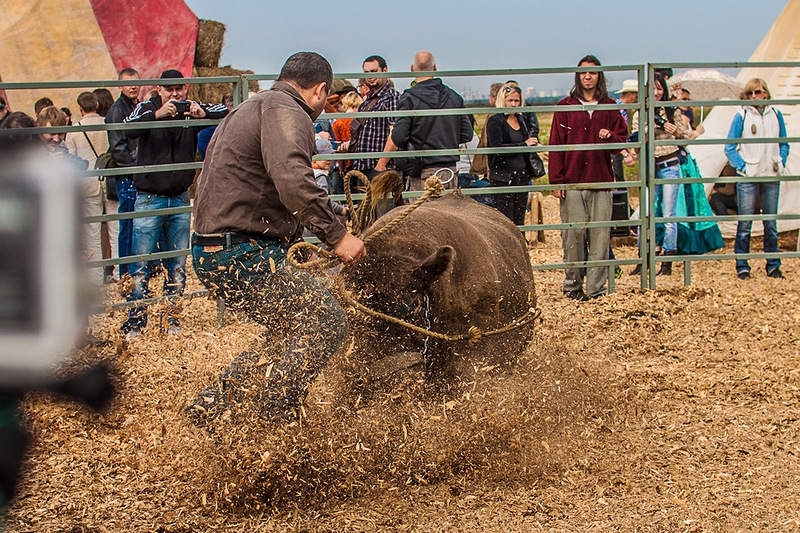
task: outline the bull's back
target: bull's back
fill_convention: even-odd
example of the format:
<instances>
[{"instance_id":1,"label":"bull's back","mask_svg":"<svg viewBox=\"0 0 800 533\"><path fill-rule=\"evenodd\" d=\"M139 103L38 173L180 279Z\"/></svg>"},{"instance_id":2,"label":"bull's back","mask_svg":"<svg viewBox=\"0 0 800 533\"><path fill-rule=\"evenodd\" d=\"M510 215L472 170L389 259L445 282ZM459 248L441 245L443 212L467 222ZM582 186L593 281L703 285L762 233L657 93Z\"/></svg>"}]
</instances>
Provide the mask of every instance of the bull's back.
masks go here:
<instances>
[{"instance_id":1,"label":"bull's back","mask_svg":"<svg viewBox=\"0 0 800 533\"><path fill-rule=\"evenodd\" d=\"M421 259L430 255L442 246L452 246L457 252L450 277L438 285L439 295L448 301L443 302L443 310L469 319L484 327L495 325L516 317L535 304L535 289L530 261L525 240L518 228L505 216L495 209L479 203L458 193L454 193L427 202L412 212L389 232L381 247L381 253L406 253ZM369 235L403 214L406 208L394 210L380 219L364 236L369 240Z\"/></svg>"}]
</instances>

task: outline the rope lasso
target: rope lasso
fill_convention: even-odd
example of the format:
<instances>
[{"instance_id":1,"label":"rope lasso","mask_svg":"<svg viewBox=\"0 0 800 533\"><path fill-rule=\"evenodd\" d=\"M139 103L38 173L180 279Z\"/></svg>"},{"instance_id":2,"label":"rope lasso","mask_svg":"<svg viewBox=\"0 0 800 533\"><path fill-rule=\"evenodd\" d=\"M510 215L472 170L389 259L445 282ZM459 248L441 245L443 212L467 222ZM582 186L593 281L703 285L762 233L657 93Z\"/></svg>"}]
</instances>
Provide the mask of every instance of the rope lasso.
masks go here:
<instances>
[{"instance_id":1,"label":"rope lasso","mask_svg":"<svg viewBox=\"0 0 800 533\"><path fill-rule=\"evenodd\" d=\"M363 314L377 318L387 322L396 324L423 335L451 342L467 340L473 345L477 344L482 338L508 332L523 326L541 316L541 309L531 307L520 317L512 320L509 324L499 328L487 331L483 331L475 326L469 327L467 333L455 335L437 332L414 324L401 319L369 308L357 301L350 291L345 288L342 279L338 278L338 289L344 300Z\"/></svg>"}]
</instances>

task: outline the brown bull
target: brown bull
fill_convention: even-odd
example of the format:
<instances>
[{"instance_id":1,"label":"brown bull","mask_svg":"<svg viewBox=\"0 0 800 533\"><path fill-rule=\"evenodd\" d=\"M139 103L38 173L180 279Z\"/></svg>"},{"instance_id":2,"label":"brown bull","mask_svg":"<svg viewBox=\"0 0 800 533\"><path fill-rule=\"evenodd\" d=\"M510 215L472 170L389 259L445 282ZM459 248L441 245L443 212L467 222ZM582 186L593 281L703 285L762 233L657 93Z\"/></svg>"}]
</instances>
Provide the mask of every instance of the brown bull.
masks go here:
<instances>
[{"instance_id":1,"label":"brown bull","mask_svg":"<svg viewBox=\"0 0 800 533\"><path fill-rule=\"evenodd\" d=\"M404 214L409 207L396 208L381 218L363 234L369 256L352 267L343 270L344 287L352 299L373 311L401 319L444 336L455 337L466 336L472 327L486 333L479 342L445 340L408 329L389 320L368 315L365 323L355 322L356 349L365 367L379 374L387 371L386 361L396 361L388 365L389 372L424 361L427 374L452 376L454 371L462 378L477 366L492 365L510 361L525 348L534 333L531 320L520 327L513 327L515 320L530 316L529 312L536 304L533 276L525 240L520 232L506 216L457 192L426 202L388 231L375 235L385 226ZM494 335L490 333L510 325L510 331Z\"/></svg>"}]
</instances>

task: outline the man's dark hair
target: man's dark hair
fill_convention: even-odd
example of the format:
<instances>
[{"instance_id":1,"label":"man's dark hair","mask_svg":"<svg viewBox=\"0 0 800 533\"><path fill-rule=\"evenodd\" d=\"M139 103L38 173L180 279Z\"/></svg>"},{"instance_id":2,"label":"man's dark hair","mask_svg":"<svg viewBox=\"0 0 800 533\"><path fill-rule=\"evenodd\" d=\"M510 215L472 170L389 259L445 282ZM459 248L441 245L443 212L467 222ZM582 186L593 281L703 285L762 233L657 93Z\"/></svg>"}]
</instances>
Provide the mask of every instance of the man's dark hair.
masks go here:
<instances>
[{"instance_id":1,"label":"man's dark hair","mask_svg":"<svg viewBox=\"0 0 800 533\"><path fill-rule=\"evenodd\" d=\"M98 105L98 99L96 95L91 92L86 91L79 94L77 98L77 102L82 111L86 113L92 113L97 111Z\"/></svg>"},{"instance_id":2,"label":"man's dark hair","mask_svg":"<svg viewBox=\"0 0 800 533\"><path fill-rule=\"evenodd\" d=\"M603 71L599 71L598 82L595 91L595 98L599 101L609 98L605 76ZM569 95L578 99L582 96L580 79L582 72L575 72L574 85ZM577 66L581 66L581 63L587 63L598 66L602 66L600 61L595 55L588 54L578 61Z\"/></svg>"},{"instance_id":3,"label":"man's dark hair","mask_svg":"<svg viewBox=\"0 0 800 533\"><path fill-rule=\"evenodd\" d=\"M289 57L284 64L279 74L278 81L294 82L304 89L308 89L321 82L326 82L329 91L331 87L333 79L333 71L331 65L324 57L317 53L313 52L298 52Z\"/></svg>"},{"instance_id":4,"label":"man's dark hair","mask_svg":"<svg viewBox=\"0 0 800 533\"><path fill-rule=\"evenodd\" d=\"M382 57L378 55L371 55L365 59L362 63L362 65L368 62L372 62L374 61L378 63L380 70L388 68L386 60Z\"/></svg>"},{"instance_id":5,"label":"man's dark hair","mask_svg":"<svg viewBox=\"0 0 800 533\"><path fill-rule=\"evenodd\" d=\"M34 111L37 116L41 111L43 109L47 107L54 106L53 101L48 97L43 97L39 99L34 103Z\"/></svg>"},{"instance_id":6,"label":"man's dark hair","mask_svg":"<svg viewBox=\"0 0 800 533\"><path fill-rule=\"evenodd\" d=\"M37 134L13 134L11 135L4 135L0 136L0 150L19 148L39 142ZM18 111L9 113L6 117L0 124L0 129L32 128L36 126L35 120L24 112Z\"/></svg>"},{"instance_id":7,"label":"man's dark hair","mask_svg":"<svg viewBox=\"0 0 800 533\"><path fill-rule=\"evenodd\" d=\"M139 77L139 73L136 69L128 67L123 69L119 71L118 78L118 79L122 79L123 76L134 76Z\"/></svg>"},{"instance_id":8,"label":"man's dark hair","mask_svg":"<svg viewBox=\"0 0 800 533\"><path fill-rule=\"evenodd\" d=\"M96 110L99 115L105 117L108 111L114 102L114 98L110 90L106 88L102 87L103 88L97 88L92 91L95 96L96 96L98 104Z\"/></svg>"}]
</instances>

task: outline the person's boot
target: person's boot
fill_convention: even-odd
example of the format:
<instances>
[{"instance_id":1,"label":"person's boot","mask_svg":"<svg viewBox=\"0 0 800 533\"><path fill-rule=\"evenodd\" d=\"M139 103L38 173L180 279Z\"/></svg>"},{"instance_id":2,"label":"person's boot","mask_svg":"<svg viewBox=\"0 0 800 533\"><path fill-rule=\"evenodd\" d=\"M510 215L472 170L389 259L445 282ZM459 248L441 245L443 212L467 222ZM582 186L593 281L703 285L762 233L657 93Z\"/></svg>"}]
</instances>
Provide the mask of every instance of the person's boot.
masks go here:
<instances>
[{"instance_id":1,"label":"person's boot","mask_svg":"<svg viewBox=\"0 0 800 533\"><path fill-rule=\"evenodd\" d=\"M668 276L672 275L672 268L673 262L662 262L659 269L656 274L657 276L661 275ZM664 252L663 255L665 256L672 255L676 255L677 252Z\"/></svg>"}]
</instances>

